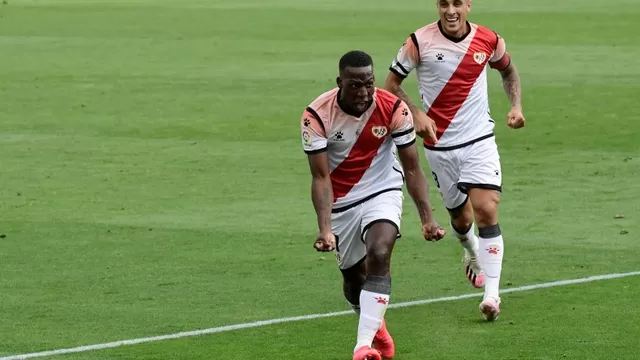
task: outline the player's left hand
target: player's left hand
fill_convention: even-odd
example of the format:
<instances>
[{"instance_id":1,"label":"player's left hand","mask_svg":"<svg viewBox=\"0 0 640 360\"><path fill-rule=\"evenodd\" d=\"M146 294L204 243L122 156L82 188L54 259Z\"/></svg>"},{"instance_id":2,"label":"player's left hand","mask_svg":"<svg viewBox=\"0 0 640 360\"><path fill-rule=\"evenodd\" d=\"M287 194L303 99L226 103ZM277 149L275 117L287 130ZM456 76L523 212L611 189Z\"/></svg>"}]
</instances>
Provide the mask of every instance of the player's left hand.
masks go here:
<instances>
[{"instance_id":1,"label":"player's left hand","mask_svg":"<svg viewBox=\"0 0 640 360\"><path fill-rule=\"evenodd\" d=\"M437 223L433 220L427 222L422 224L422 232L425 240L430 241L438 241L442 239L445 235L445 230Z\"/></svg>"},{"instance_id":2,"label":"player's left hand","mask_svg":"<svg viewBox=\"0 0 640 360\"><path fill-rule=\"evenodd\" d=\"M510 128L517 129L521 128L525 126L525 119L523 115L522 110L518 108L513 108L507 115L507 124Z\"/></svg>"}]
</instances>

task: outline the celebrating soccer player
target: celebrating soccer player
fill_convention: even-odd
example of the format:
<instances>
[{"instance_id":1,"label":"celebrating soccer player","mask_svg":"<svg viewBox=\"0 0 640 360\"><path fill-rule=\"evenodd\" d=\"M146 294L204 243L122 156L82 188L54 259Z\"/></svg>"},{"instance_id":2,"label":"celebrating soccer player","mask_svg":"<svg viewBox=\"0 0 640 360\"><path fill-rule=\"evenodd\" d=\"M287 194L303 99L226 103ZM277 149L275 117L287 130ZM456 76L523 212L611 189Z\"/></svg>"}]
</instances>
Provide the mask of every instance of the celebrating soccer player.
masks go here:
<instances>
[{"instance_id":1,"label":"celebrating soccer player","mask_svg":"<svg viewBox=\"0 0 640 360\"><path fill-rule=\"evenodd\" d=\"M414 118L416 133L424 139L425 152L433 177L451 217L450 226L464 249L464 273L474 287L484 287L484 297L479 309L486 320L496 320L500 313L499 286L504 248L502 234L498 222L498 205L502 188L502 176L499 154L493 132L495 124L490 112L487 87L487 65L500 72L504 88L510 100L511 108L507 115L507 126L517 129L526 125L522 111L520 78L506 50L505 40L493 31L467 21L467 15L471 9L471 0L436 0L440 19L413 32L401 47L390 68L384 87L409 105ZM412 103L401 87L402 82L415 69L424 112ZM474 216L479 238L474 233Z\"/></svg>"},{"instance_id":2,"label":"celebrating soccer player","mask_svg":"<svg viewBox=\"0 0 640 360\"><path fill-rule=\"evenodd\" d=\"M390 259L396 239L400 237L400 227L403 204L403 183L416 205L420 217L424 238L430 241L441 239L446 232L433 220L428 193L428 184L420 165L412 116L406 104L388 91L376 88L372 58L362 51L350 51L340 59L337 87L322 94L310 104L303 113L301 121L302 144L308 158L312 179L312 201L316 212L319 232L313 246L319 251L335 251L343 278L344 296L359 316L357 337L353 360L391 359L395 352L395 345L385 325L384 318L391 292Z\"/></svg>"}]
</instances>

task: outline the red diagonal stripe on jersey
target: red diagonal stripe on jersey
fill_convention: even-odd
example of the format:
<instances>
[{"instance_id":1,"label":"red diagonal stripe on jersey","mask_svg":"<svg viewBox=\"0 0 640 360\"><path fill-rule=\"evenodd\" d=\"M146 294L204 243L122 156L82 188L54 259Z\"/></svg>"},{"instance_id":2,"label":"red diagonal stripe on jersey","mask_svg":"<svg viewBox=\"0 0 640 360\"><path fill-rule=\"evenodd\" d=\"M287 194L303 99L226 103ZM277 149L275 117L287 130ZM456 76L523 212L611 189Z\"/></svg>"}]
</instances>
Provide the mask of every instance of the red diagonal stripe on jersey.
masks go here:
<instances>
[{"instance_id":1,"label":"red diagonal stripe on jersey","mask_svg":"<svg viewBox=\"0 0 640 360\"><path fill-rule=\"evenodd\" d=\"M485 68L487 62L493 51L490 44L495 43L496 34L482 28L478 28L471 42L465 55L445 86L436 98L428 111L427 116L434 120L437 126L437 138L439 139L446 130L467 98L472 88L480 75ZM484 52L486 55L482 64L478 64L474 59L475 52ZM434 146L432 142L425 139L423 144Z\"/></svg>"},{"instance_id":2,"label":"red diagonal stripe on jersey","mask_svg":"<svg viewBox=\"0 0 640 360\"><path fill-rule=\"evenodd\" d=\"M360 135L355 142L346 158L331 172L330 176L332 183L334 202L338 199L347 195L352 188L361 180L367 170L370 166L386 136L379 138L373 135L372 128L375 126L385 126L389 133L389 128L385 122L379 107L374 110L374 111L362 130Z\"/></svg>"}]
</instances>

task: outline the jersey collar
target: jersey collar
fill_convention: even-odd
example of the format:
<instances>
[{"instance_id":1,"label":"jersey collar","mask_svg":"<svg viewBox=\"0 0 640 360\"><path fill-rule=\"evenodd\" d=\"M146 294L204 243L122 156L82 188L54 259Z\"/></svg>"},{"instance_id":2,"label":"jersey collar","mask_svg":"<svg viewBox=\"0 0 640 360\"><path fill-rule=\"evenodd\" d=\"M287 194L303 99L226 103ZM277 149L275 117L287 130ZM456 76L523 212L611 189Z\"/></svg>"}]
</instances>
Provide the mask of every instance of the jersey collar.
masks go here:
<instances>
[{"instance_id":1,"label":"jersey collar","mask_svg":"<svg viewBox=\"0 0 640 360\"><path fill-rule=\"evenodd\" d=\"M437 24L441 34L447 39L453 42L458 43L462 41L467 38L467 37L471 32L471 25L467 20L466 23L468 30L463 36L458 38L456 37L451 36L447 34L443 31L441 20L438 20Z\"/></svg>"}]
</instances>

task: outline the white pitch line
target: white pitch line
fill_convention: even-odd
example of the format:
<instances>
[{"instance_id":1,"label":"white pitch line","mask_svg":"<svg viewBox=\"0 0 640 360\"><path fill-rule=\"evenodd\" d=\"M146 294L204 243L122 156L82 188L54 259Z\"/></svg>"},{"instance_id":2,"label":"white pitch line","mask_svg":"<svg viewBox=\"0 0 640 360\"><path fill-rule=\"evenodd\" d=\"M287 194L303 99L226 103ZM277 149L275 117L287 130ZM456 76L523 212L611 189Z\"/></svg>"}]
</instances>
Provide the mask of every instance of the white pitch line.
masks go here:
<instances>
[{"instance_id":1,"label":"white pitch line","mask_svg":"<svg viewBox=\"0 0 640 360\"><path fill-rule=\"evenodd\" d=\"M106 349L138 344L211 334L264 326L283 323L289 323L293 322L353 314L353 310L282 318L204 329L158 336L125 340L99 344L31 353L10 356L0 358L0 360L18 360L41 357L76 353ZM606 280L640 275L640 270L635 272L608 274L567 280L563 280L536 284L512 288L502 289L500 293L510 293L592 282L602 280ZM482 296L482 293L469 293L469 294L412 301L391 304L388 308L398 308L414 306L439 302L453 301Z\"/></svg>"}]
</instances>

